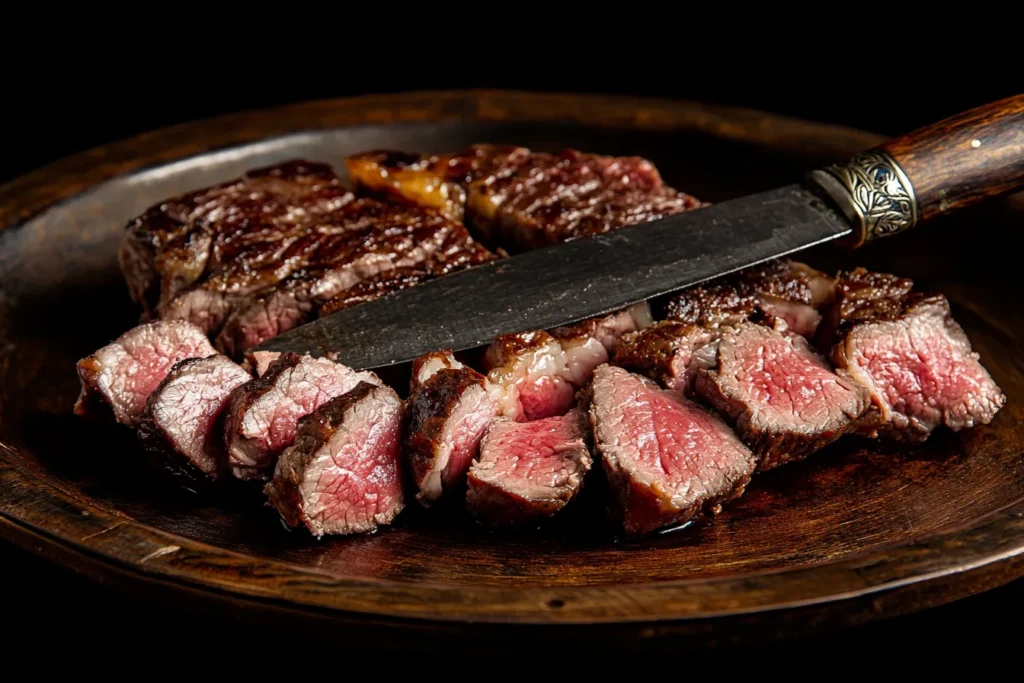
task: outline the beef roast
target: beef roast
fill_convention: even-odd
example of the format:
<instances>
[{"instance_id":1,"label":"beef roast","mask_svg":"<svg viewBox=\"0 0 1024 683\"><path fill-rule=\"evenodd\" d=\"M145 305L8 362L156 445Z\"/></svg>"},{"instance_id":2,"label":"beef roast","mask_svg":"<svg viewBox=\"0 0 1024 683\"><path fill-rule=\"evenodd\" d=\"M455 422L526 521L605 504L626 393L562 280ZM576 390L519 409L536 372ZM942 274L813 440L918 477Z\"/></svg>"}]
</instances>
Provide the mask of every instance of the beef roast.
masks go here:
<instances>
[{"instance_id":1,"label":"beef roast","mask_svg":"<svg viewBox=\"0 0 1024 683\"><path fill-rule=\"evenodd\" d=\"M626 309L604 316L592 318L575 324L560 327L551 331L551 335L558 340L564 355L566 378L577 387L583 387L589 382L594 369L608 361L611 353L613 354L620 339L625 335L645 328L652 324L651 312L647 302L642 302Z\"/></svg>"},{"instance_id":2,"label":"beef roast","mask_svg":"<svg viewBox=\"0 0 1024 683\"><path fill-rule=\"evenodd\" d=\"M948 302L941 294L909 293L909 280L859 270L842 274L836 309L829 317L836 328L827 335L835 339L832 355L833 363L867 388L878 411L879 423L866 425L868 430L877 430L889 437L924 439L940 424L955 430L989 423L1005 403L1006 397L982 365L963 329L953 320Z\"/></svg>"},{"instance_id":3,"label":"beef roast","mask_svg":"<svg viewBox=\"0 0 1024 683\"><path fill-rule=\"evenodd\" d=\"M139 435L148 453L164 468L176 474L201 475L215 480L227 469L221 425L224 411L234 390L250 380L249 374L225 356L217 354L204 358L192 358L178 362L148 399L145 411L139 422Z\"/></svg>"},{"instance_id":4,"label":"beef roast","mask_svg":"<svg viewBox=\"0 0 1024 683\"><path fill-rule=\"evenodd\" d=\"M721 331L694 324L669 320L660 322L646 329L623 336L616 347L613 360L615 365L646 376L667 388L687 395L691 394L694 376L699 366L696 355L700 350L719 338Z\"/></svg>"},{"instance_id":5,"label":"beef roast","mask_svg":"<svg viewBox=\"0 0 1024 683\"><path fill-rule=\"evenodd\" d=\"M673 391L660 389L651 381L615 366L603 365L596 370L585 402L597 453L610 487L610 509L627 535L640 536L664 527L684 523L705 511L715 511L722 502L740 495L755 469L756 459L729 427L715 416Z\"/></svg>"},{"instance_id":6,"label":"beef roast","mask_svg":"<svg viewBox=\"0 0 1024 683\"><path fill-rule=\"evenodd\" d=\"M847 377L837 375L827 363L811 349L805 339L790 332L748 322L724 330L717 344L717 354L707 358L710 367L702 367L696 372L695 391L736 425L737 432L759 458L758 469L764 470L808 456L853 429L870 404L869 392Z\"/></svg>"},{"instance_id":7,"label":"beef roast","mask_svg":"<svg viewBox=\"0 0 1024 683\"><path fill-rule=\"evenodd\" d=\"M526 148L481 144L455 154L419 155L387 150L375 150L346 157L345 163L350 177L360 191L386 199L403 201L436 210L456 221L462 221L466 200L466 189L471 182L483 178L501 177L530 155Z\"/></svg>"},{"instance_id":8,"label":"beef roast","mask_svg":"<svg viewBox=\"0 0 1024 683\"><path fill-rule=\"evenodd\" d=\"M326 214L333 212L352 199L330 167L324 164L295 160L278 165L252 170L241 178L164 201L146 211L127 226L119 252L120 263L132 297L149 313L167 303L209 272L230 264L242 262L250 266L278 259L281 246Z\"/></svg>"},{"instance_id":9,"label":"beef roast","mask_svg":"<svg viewBox=\"0 0 1024 683\"><path fill-rule=\"evenodd\" d=\"M764 313L784 320L792 331L805 336L813 335L821 320L820 310L829 304L833 295L834 279L801 263L788 260L775 260L708 283L687 289L672 298L666 308L666 317L672 320L693 324L709 329L742 322Z\"/></svg>"},{"instance_id":10,"label":"beef roast","mask_svg":"<svg viewBox=\"0 0 1024 683\"><path fill-rule=\"evenodd\" d=\"M469 183L466 218L492 242L514 250L532 249L652 220L699 207L701 203L692 197L666 186L652 163L639 157L609 157L566 150L557 154L537 153L497 166L495 171Z\"/></svg>"},{"instance_id":11,"label":"beef roast","mask_svg":"<svg viewBox=\"0 0 1024 683\"><path fill-rule=\"evenodd\" d=\"M389 524L403 507L401 448L401 402L392 389L361 382L355 389L326 403L299 421L295 441L280 455L272 481L264 488L269 500L290 527L303 525L315 536L372 532L382 525Z\"/></svg>"},{"instance_id":12,"label":"beef roast","mask_svg":"<svg viewBox=\"0 0 1024 683\"><path fill-rule=\"evenodd\" d=\"M489 394L484 376L454 360L449 354L432 354L416 363L413 378L413 388L406 403L405 448L413 478L418 488L417 499L428 506L448 492L461 486L471 462L478 455L480 438L497 413L497 405Z\"/></svg>"},{"instance_id":13,"label":"beef roast","mask_svg":"<svg viewBox=\"0 0 1024 683\"><path fill-rule=\"evenodd\" d=\"M373 373L357 371L327 359L288 353L277 358L259 377L234 391L225 420L225 443L231 472L240 479L264 478L273 467L279 454L294 441L298 421L328 401L351 390L361 382L381 384Z\"/></svg>"},{"instance_id":14,"label":"beef roast","mask_svg":"<svg viewBox=\"0 0 1024 683\"><path fill-rule=\"evenodd\" d=\"M78 414L111 411L118 422L128 425L132 424L142 412L151 393L164 379L175 363L188 358L209 356L216 353L203 332L189 323L156 321L138 326L120 336L117 340L78 362L77 367L82 389L74 410Z\"/></svg>"},{"instance_id":15,"label":"beef roast","mask_svg":"<svg viewBox=\"0 0 1024 683\"><path fill-rule=\"evenodd\" d=\"M561 510L577 495L592 464L579 411L575 409L567 414L526 423L518 423L507 418L496 418L487 430L481 443L479 458L473 462L468 475L467 508L476 518L492 527L508 527L538 524Z\"/></svg>"}]
</instances>

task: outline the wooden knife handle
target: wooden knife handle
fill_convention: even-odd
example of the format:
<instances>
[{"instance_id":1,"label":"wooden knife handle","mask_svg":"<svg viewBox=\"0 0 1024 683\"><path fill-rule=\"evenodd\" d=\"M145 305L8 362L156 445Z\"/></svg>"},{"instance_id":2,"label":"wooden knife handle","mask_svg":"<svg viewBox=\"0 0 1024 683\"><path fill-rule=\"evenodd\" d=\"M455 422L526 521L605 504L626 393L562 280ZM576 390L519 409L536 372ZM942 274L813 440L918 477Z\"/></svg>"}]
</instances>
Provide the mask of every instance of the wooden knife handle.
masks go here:
<instances>
[{"instance_id":1,"label":"wooden knife handle","mask_svg":"<svg viewBox=\"0 0 1024 683\"><path fill-rule=\"evenodd\" d=\"M1024 95L1017 95L975 109L920 129L858 155L847 163L815 171L811 178L825 189L852 221L856 229L846 245L858 247L877 238L901 232L924 220L1009 192L1024 185Z\"/></svg>"}]
</instances>

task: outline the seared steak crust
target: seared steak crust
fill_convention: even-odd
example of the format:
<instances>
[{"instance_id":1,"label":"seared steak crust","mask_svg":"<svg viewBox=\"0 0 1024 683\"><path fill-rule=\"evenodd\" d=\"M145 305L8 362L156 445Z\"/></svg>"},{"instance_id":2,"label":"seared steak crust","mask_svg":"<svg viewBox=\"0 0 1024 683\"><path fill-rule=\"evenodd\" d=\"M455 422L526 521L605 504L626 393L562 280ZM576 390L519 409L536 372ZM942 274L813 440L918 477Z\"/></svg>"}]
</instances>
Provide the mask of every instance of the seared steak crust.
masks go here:
<instances>
[{"instance_id":1,"label":"seared steak crust","mask_svg":"<svg viewBox=\"0 0 1024 683\"><path fill-rule=\"evenodd\" d=\"M699 366L694 355L705 346L718 339L721 332L694 324L666 320L641 331L625 335L617 344L613 361L615 365L646 376L667 388L687 394L692 391L693 379Z\"/></svg>"},{"instance_id":2,"label":"seared steak crust","mask_svg":"<svg viewBox=\"0 0 1024 683\"><path fill-rule=\"evenodd\" d=\"M435 502L445 493L461 485L472 460L478 455L480 439L497 412L497 406L489 395L484 376L471 369L463 367L458 369L442 368L414 388L406 402L405 448L414 480L418 488L417 499L426 506Z\"/></svg>"}]
</instances>

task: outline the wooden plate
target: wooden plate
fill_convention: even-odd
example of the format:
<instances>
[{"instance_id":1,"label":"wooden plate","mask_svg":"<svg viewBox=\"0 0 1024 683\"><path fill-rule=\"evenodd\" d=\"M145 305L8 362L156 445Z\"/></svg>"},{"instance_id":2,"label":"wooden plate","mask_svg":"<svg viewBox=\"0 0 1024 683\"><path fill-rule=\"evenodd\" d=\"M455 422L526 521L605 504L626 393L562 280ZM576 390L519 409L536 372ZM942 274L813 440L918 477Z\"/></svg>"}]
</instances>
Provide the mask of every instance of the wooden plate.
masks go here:
<instances>
[{"instance_id":1,"label":"wooden plate","mask_svg":"<svg viewBox=\"0 0 1024 683\"><path fill-rule=\"evenodd\" d=\"M338 163L344 154L378 146L437 152L480 141L518 143L541 149L571 146L596 152L645 155L657 163L670 183L714 202L795 180L801 172L878 143L874 135L753 112L667 101L494 92L409 94L313 103L183 125L71 157L0 188L0 335L0 534L97 578L134 590L167 592L201 607L243 609L247 619L289 620L295 628L344 629L347 640L405 647L498 648L529 641L562 647L567 639L605 646L657 646L752 638L851 623L935 604L1006 582L1024 572L1024 475L1021 420L1024 415L1024 321L1013 234L1024 222L1020 209L1002 201L854 254L825 247L806 259L826 269L857 264L897 272L946 293L984 362L1010 399L992 426L936 435L924 446L879 448L850 438L804 462L758 477L743 497L711 524L634 543L617 543L585 504L543 533L514 536L487 535L451 512L432 516L410 508L395 526L372 536L316 542L304 534L286 532L257 495L203 496L169 488L147 472L129 435L115 428L88 427L69 413L78 389L73 363L137 322L117 266L116 249L126 221L161 198L237 176L247 168L298 156Z\"/></svg>"}]
</instances>

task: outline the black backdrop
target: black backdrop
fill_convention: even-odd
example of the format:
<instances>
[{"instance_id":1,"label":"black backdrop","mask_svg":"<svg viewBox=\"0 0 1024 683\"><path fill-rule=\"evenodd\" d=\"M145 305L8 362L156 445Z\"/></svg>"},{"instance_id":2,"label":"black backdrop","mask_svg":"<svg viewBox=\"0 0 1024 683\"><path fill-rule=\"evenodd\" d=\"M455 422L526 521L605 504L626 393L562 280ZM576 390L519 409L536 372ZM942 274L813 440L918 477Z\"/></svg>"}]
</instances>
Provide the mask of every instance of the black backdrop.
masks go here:
<instances>
[{"instance_id":1,"label":"black backdrop","mask_svg":"<svg viewBox=\"0 0 1024 683\"><path fill-rule=\"evenodd\" d=\"M1024 91L1024 78L952 79L940 84L902 89L883 82L870 87L836 87L792 65L760 61L739 73L662 73L587 79L575 75L557 79L537 73L457 79L430 67L422 77L414 77L415 67L381 74L357 69L362 74L295 71L286 78L270 77L248 61L196 72L194 65L155 68L143 62L134 76L121 65L86 64L68 57L58 69L12 70L3 107L7 140L0 162L0 182L67 154L155 128L223 113L311 99L407 90L483 87L668 96L751 107L858 127L893 135L994 99ZM171 605L124 600L108 587L96 587L14 549L0 545L0 577L6 587L5 621L16 624L17 641L32 642L56 624L85 646L114 641L162 651L188 632L186 649L204 642L231 647L273 642L287 634L253 633L227 616L196 620ZM909 654L915 659L939 652L974 652L1016 632L1017 613L1024 604L1024 586L1020 583L920 615L892 620L787 646L757 648L756 656L781 655L786 659L814 652L849 660L849 653Z\"/></svg>"}]
</instances>

